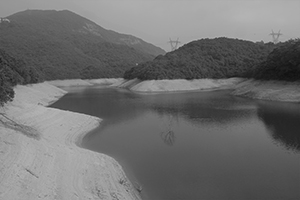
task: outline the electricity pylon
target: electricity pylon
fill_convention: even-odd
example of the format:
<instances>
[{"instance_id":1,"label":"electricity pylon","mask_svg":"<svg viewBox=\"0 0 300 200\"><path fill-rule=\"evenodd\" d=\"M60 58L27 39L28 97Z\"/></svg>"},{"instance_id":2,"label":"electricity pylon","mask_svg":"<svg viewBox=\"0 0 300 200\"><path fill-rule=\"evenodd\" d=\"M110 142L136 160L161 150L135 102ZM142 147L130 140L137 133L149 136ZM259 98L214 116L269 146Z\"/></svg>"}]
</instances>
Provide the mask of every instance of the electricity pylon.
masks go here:
<instances>
[{"instance_id":1,"label":"electricity pylon","mask_svg":"<svg viewBox=\"0 0 300 200\"><path fill-rule=\"evenodd\" d=\"M171 51L173 51L177 49L179 43L182 43L178 40L180 39L178 37L177 40L171 40L171 38L169 38L169 42L167 43L170 43L171 47Z\"/></svg>"},{"instance_id":2,"label":"electricity pylon","mask_svg":"<svg viewBox=\"0 0 300 200\"><path fill-rule=\"evenodd\" d=\"M273 43L276 44L280 41L279 40L280 35L284 35L280 33L280 29L278 33L274 33L273 29L271 34L270 32L271 37L272 35Z\"/></svg>"}]
</instances>

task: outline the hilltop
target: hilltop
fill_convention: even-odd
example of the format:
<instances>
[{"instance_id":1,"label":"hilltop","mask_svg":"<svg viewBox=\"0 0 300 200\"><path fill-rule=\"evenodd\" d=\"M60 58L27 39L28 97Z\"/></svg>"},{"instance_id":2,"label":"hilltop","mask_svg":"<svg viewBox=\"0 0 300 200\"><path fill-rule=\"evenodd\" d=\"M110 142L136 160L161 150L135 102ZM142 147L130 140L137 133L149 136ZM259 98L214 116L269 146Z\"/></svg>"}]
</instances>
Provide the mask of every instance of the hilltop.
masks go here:
<instances>
[{"instance_id":1,"label":"hilltop","mask_svg":"<svg viewBox=\"0 0 300 200\"><path fill-rule=\"evenodd\" d=\"M250 77L258 64L267 59L268 54L276 47L270 43L266 44L256 43L243 40L226 38L222 37L223 38L207 39L201 39L187 44L174 51L168 53L163 56L162 55L158 56L152 61L142 63L125 72L124 79L130 79L137 78L142 80L173 79L190 79L213 78L217 79L221 78L240 77Z\"/></svg>"},{"instance_id":2,"label":"hilltop","mask_svg":"<svg viewBox=\"0 0 300 200\"><path fill-rule=\"evenodd\" d=\"M27 65L36 69L42 79L49 80L53 79L88 78L121 77L125 70L138 63L152 60L155 56L166 53L163 50L136 37L130 35L122 34L109 30L105 29L93 22L70 11L65 10L61 11L49 10L26 10L6 17L10 22L0 24L0 47L15 58L24 60Z\"/></svg>"}]
</instances>

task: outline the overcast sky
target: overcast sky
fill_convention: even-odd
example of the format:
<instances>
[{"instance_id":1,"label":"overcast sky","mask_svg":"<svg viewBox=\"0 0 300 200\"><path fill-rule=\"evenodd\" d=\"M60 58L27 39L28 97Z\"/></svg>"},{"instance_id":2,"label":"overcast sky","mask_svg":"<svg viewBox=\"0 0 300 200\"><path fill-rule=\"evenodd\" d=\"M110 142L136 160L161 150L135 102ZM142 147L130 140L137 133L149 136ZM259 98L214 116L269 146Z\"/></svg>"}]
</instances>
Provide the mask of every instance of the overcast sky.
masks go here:
<instances>
[{"instance_id":1,"label":"overcast sky","mask_svg":"<svg viewBox=\"0 0 300 200\"><path fill-rule=\"evenodd\" d=\"M5 17L20 11L28 9L50 9L61 10L66 9L72 11L93 21L105 28L119 32L133 35L162 48L169 52L171 46L167 43L170 38L174 40L179 38L181 45L191 41L203 38L225 37L236 38L254 41L263 41L268 42L272 39L270 35L272 29L276 32L280 30L283 34L280 38L281 41L285 41L291 38L300 38L300 0L0 0L0 16Z\"/></svg>"}]
</instances>

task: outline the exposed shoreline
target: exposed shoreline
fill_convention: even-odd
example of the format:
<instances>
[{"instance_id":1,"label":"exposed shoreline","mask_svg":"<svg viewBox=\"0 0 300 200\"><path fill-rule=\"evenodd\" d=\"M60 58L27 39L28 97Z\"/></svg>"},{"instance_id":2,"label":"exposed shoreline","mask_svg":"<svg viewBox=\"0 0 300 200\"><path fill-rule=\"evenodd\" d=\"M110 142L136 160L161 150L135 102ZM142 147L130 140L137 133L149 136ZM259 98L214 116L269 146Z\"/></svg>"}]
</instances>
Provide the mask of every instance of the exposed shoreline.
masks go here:
<instances>
[{"instance_id":1,"label":"exposed shoreline","mask_svg":"<svg viewBox=\"0 0 300 200\"><path fill-rule=\"evenodd\" d=\"M134 92L143 93L156 93L175 92L179 92L202 91L209 91L214 90L231 89L235 85L245 80L241 78L231 78L227 79L203 79L187 80L183 79L171 80L154 80L142 81L137 79L129 80L120 80L111 85L114 87L126 88Z\"/></svg>"},{"instance_id":2,"label":"exposed shoreline","mask_svg":"<svg viewBox=\"0 0 300 200\"><path fill-rule=\"evenodd\" d=\"M251 80L246 80L240 83L234 87L234 92L233 90L232 95L245 97L255 99L283 102L288 102L299 103L300 101L300 82L296 82L276 81L262 81L250 79Z\"/></svg>"},{"instance_id":3,"label":"exposed shoreline","mask_svg":"<svg viewBox=\"0 0 300 200\"><path fill-rule=\"evenodd\" d=\"M0 111L15 122L13 122L0 115L0 119L6 124L0 124L0 199L15 200L20 199L24 200L47 199L51 200L56 199L141 199L138 193L126 176L121 166L112 158L106 155L81 148L79 142L89 132L100 125L101 119L87 115L45 107L62 97L67 92L57 87L84 86L103 84L110 84L114 87L124 87L136 92L146 93L207 90L228 89L233 89L232 94L251 98L277 101L300 102L300 82L293 83L273 81L261 81L237 79L209 80L211 79L189 81L185 80L165 81L148 81L144 82L137 80L128 81L121 79L100 79L98 80L76 80L54 81L24 86L19 86L15 88L16 95L13 102L7 103Z\"/></svg>"},{"instance_id":4,"label":"exposed shoreline","mask_svg":"<svg viewBox=\"0 0 300 200\"><path fill-rule=\"evenodd\" d=\"M17 86L15 89L16 95L13 102L7 103L0 111L15 122L12 122L0 115L0 119L6 123L0 125L0 199L14 200L57 199L76 199L80 200L89 199L140 199L139 194L130 182L119 164L112 158L106 155L78 147L77 142L87 133L98 126L101 121L99 118L77 113L45 107L45 106L63 96L66 92L47 83L42 83L25 86Z\"/></svg>"},{"instance_id":5,"label":"exposed shoreline","mask_svg":"<svg viewBox=\"0 0 300 200\"><path fill-rule=\"evenodd\" d=\"M234 78L227 79L209 79L187 80L161 80L141 81L136 79L130 80L121 80L116 82L111 86L123 88L126 88L134 92L143 93L185 92L188 91L208 91L229 89L233 90L231 94L237 96L255 99L274 101L289 102L300 102L300 82L271 81L262 81L250 79Z\"/></svg>"}]
</instances>

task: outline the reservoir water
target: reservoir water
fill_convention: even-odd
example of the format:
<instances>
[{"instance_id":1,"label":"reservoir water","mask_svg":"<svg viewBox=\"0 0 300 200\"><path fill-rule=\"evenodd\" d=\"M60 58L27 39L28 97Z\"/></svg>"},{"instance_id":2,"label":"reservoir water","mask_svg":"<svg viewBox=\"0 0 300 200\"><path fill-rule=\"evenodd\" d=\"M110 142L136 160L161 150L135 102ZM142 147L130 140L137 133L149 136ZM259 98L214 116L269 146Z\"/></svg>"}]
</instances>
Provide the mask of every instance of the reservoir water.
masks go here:
<instances>
[{"instance_id":1,"label":"reservoir water","mask_svg":"<svg viewBox=\"0 0 300 200\"><path fill-rule=\"evenodd\" d=\"M124 89L107 88L99 86L87 87L68 88L69 93L51 106L57 108L88 114L102 118L101 125L83 138L82 147L112 156L120 163L132 182L137 183L143 187L141 194L143 199L160 200L193 200L226 199L230 200L259 199L269 200L282 199L300 199L300 104L260 101L231 96L229 91L194 92L161 94L137 94Z\"/></svg>"}]
</instances>

